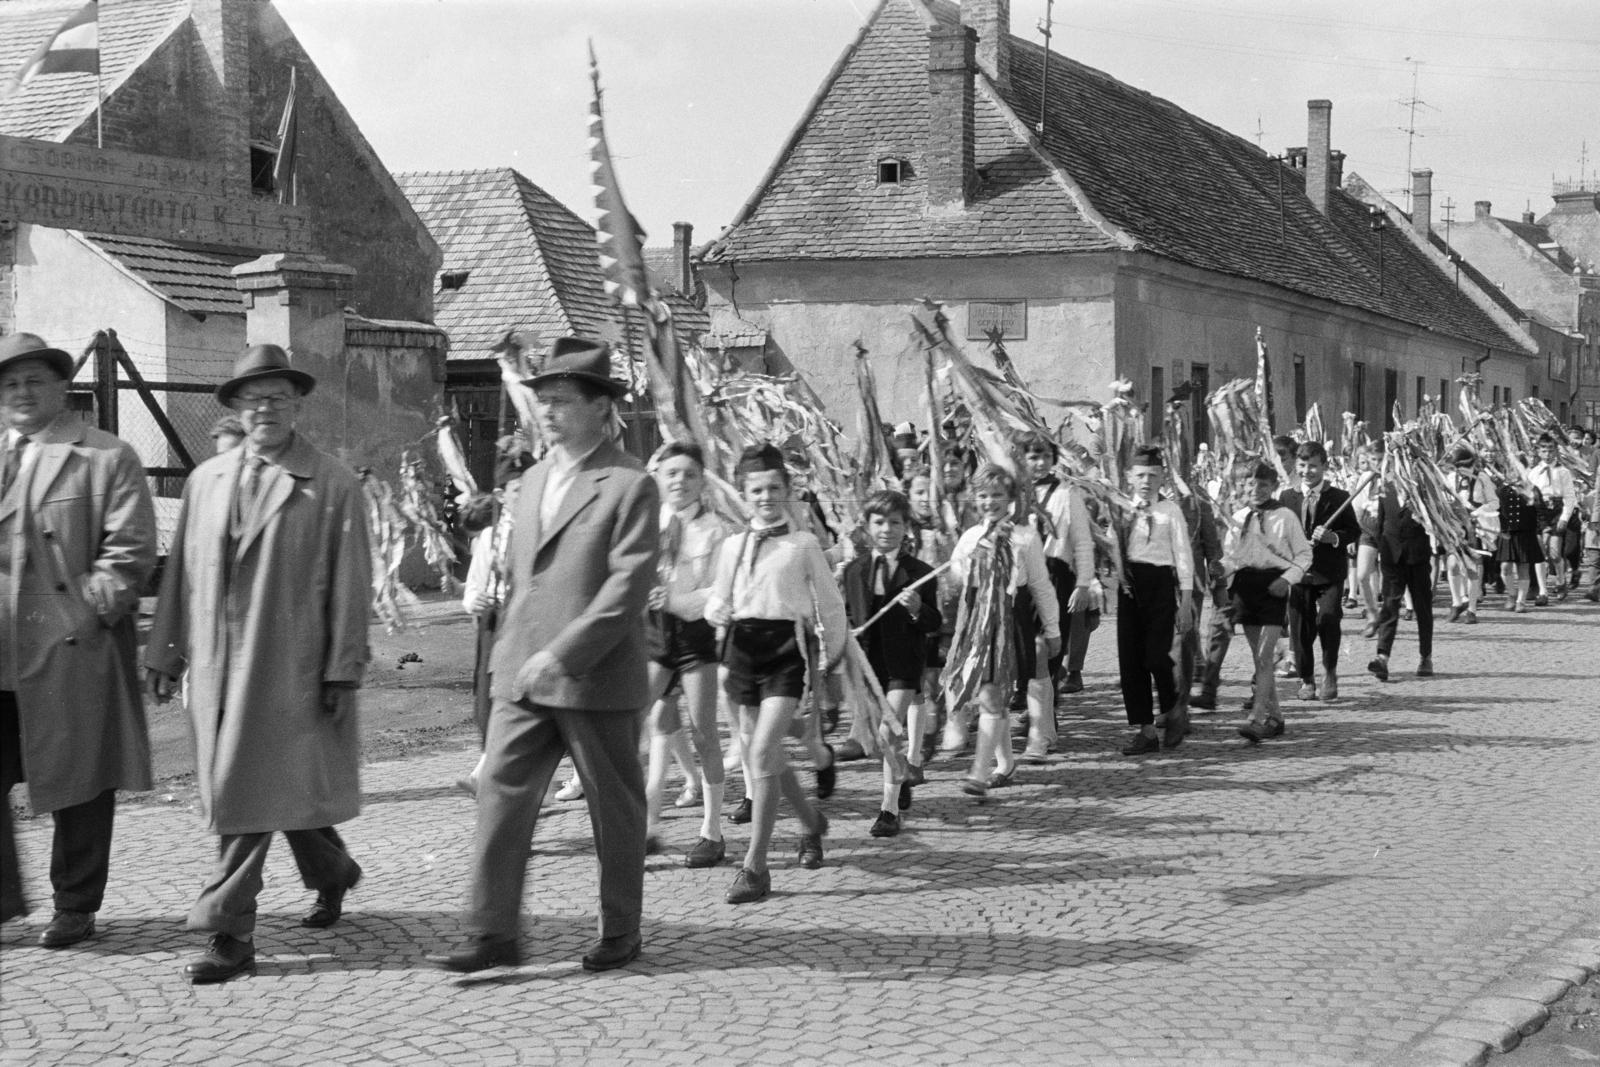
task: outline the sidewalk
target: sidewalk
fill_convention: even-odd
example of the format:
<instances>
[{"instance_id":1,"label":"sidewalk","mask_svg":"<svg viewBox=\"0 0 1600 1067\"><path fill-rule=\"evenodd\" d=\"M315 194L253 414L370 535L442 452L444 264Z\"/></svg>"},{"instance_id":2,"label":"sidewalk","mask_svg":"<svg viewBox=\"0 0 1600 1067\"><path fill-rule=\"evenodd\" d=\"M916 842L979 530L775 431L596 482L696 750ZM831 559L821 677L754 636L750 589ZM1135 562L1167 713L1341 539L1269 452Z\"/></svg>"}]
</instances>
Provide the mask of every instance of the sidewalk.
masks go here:
<instances>
[{"instance_id":1,"label":"sidewalk","mask_svg":"<svg viewBox=\"0 0 1600 1067\"><path fill-rule=\"evenodd\" d=\"M101 935L84 950L49 952L32 946L47 911L0 933L0 1063L316 1064L835 1063L1347 1064L1372 1062L1420 1037L1519 959L1600 912L1600 710L1595 677L1600 611L1572 604L1519 617L1487 609L1479 627L1439 626L1434 680L1412 678L1413 632L1404 624L1389 685L1363 674L1370 643L1347 637L1341 701L1325 706L1285 700L1288 736L1251 751L1234 737L1246 669L1239 654L1228 665L1224 712L1197 718L1196 733L1176 752L1134 761L1113 754L1123 737L1110 633L1095 635L1085 693L1065 721L1066 753L980 805L957 791L964 765L935 764L899 839L868 838L880 784L875 764L843 764L825 869L806 873L792 863L796 823L780 821L772 899L737 909L721 902L735 868L686 871L679 853L650 859L644 959L625 973L586 975L576 962L592 938L595 878L588 822L581 803L551 810L534 842L524 968L467 980L424 969L418 957L456 939L473 823L472 803L450 785L473 759L472 747L368 767L365 814L343 829L367 876L332 931L300 930L295 918L309 903L281 841L270 860L259 935L260 975L213 988L190 988L179 972L200 941L181 926L216 844L180 806L124 806ZM48 821L19 826L31 900L45 900ZM699 815L668 809L667 839L679 849L692 842ZM730 826L734 856L748 835Z\"/></svg>"}]
</instances>

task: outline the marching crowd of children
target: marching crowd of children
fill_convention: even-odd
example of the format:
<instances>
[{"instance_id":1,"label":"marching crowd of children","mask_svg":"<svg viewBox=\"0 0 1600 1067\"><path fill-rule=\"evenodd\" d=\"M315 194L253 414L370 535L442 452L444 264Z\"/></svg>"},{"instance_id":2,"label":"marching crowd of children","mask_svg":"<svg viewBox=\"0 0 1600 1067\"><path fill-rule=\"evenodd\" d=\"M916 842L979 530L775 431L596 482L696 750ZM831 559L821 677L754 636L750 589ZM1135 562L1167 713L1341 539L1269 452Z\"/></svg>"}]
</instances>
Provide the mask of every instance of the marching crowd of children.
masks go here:
<instances>
[{"instance_id":1,"label":"marching crowd of children","mask_svg":"<svg viewBox=\"0 0 1600 1067\"><path fill-rule=\"evenodd\" d=\"M1160 447L1140 446L1129 471L1133 506L1099 527L1082 492L1059 474L1059 445L1041 433L1014 442L1028 486L1010 470L947 448L937 472L927 469L913 431L897 444L905 491L879 490L862 503L862 528L836 538L781 451L769 444L746 449L736 468L736 488L751 519L742 529L707 506L705 459L694 444L666 444L651 463L663 499L658 583L650 601L654 701L648 712L648 851L663 851L659 829L665 782L675 759L688 782L678 806L702 805L703 820L685 865L712 868L727 858L722 826L727 775L740 769L746 795L729 819L748 824L749 839L727 901L753 903L771 892L768 856L781 799L800 820L799 866L821 867L828 820L819 803L833 792L837 759L876 753L884 765L881 809L869 832L895 837L930 758L972 757L959 788L978 799L1013 783L1018 763L1043 764L1058 745L1056 703L1083 689L1083 662L1106 598L1095 535L1114 538L1122 573L1114 597L1120 695L1132 733L1120 752L1134 757L1180 746L1190 729L1190 709L1216 710L1223 663L1234 631L1241 627L1252 657L1252 687L1237 734L1253 747L1286 733L1277 678L1297 679L1299 700L1337 700L1344 611L1364 607L1365 637L1377 639L1368 671L1386 682L1402 615L1415 621L1418 676L1432 675L1433 595L1442 568L1451 594L1450 623L1474 624L1488 584L1503 582L1508 611L1565 598L1578 581L1581 524L1589 524L1588 599L1600 599L1600 502L1581 496L1552 439L1540 439L1538 461L1521 484L1492 478L1466 443L1452 450L1453 490L1472 515L1480 539L1472 556L1438 556L1419 517L1381 477L1383 438L1354 458L1354 492L1331 484L1324 445L1278 438L1278 460L1248 469L1249 503L1224 515L1215 484L1175 491ZM837 752L826 740L841 701L838 673L854 635L887 710L874 730L857 710L850 738ZM464 605L492 635L503 522L479 533ZM804 785L787 755L791 739L810 757L815 784ZM1014 752L1012 713L1026 724L1023 750ZM1592 486L1600 460L1590 448L1582 481ZM723 752L718 718L728 722L729 751ZM583 795L575 779L556 798Z\"/></svg>"}]
</instances>

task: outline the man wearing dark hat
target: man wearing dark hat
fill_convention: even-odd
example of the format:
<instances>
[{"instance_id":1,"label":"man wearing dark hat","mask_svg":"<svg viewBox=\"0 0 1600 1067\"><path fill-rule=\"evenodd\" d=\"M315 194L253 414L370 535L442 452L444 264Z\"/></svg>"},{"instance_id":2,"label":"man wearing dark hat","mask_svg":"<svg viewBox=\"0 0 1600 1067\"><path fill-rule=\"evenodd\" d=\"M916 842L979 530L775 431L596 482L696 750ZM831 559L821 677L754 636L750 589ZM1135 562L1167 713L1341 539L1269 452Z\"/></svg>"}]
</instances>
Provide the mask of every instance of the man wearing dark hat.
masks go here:
<instances>
[{"instance_id":1,"label":"man wearing dark hat","mask_svg":"<svg viewBox=\"0 0 1600 1067\"><path fill-rule=\"evenodd\" d=\"M650 699L644 619L649 594L656 580L659 502L656 486L642 464L609 441L614 402L627 387L610 376L608 347L579 337L556 340L540 373L526 382L536 391L540 430L552 447L545 459L520 476L508 553L508 599L500 621L491 666L493 701L477 793L479 808L470 895L471 938L458 952L429 958L449 971L468 972L520 962L518 939L526 866L541 801L561 758L570 752L588 800L599 866L599 941L582 960L586 970L609 970L638 957L646 842L644 781L638 757L640 713Z\"/></svg>"},{"instance_id":2,"label":"man wearing dark hat","mask_svg":"<svg viewBox=\"0 0 1600 1067\"><path fill-rule=\"evenodd\" d=\"M368 658L371 570L364 494L355 475L294 429L304 397L316 384L278 345L257 345L244 354L216 396L238 415L246 436L243 445L205 460L189 476L145 656L156 700L169 699L183 673L197 748L197 775L203 816L220 838L219 861L189 915L188 928L211 933L208 950L185 967L192 983L220 982L253 968L256 901L272 833L284 831L305 885L318 895L302 926L324 928L339 920L345 895L362 875L333 826L359 814L359 738L354 703Z\"/></svg>"},{"instance_id":3,"label":"man wearing dark hat","mask_svg":"<svg viewBox=\"0 0 1600 1067\"><path fill-rule=\"evenodd\" d=\"M67 409L67 384L75 367L71 356L29 333L0 338L0 419L4 424L0 480L0 923L26 913L7 798L14 785L26 780L33 811L53 813L54 833L50 870L55 914L38 941L45 948L62 948L92 937L108 876L116 790L151 789L150 751L137 675L134 609L157 559L153 504L139 458L128 444L87 425Z\"/></svg>"}]
</instances>

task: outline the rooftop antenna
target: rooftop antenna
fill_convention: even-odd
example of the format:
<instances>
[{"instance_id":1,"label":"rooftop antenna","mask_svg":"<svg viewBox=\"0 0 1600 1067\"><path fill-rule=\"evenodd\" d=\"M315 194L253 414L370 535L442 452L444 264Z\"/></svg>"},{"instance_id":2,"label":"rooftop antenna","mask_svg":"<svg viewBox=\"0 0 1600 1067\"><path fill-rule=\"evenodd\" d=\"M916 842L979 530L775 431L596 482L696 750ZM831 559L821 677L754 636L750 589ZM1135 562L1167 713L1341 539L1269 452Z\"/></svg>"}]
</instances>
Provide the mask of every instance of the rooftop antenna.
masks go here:
<instances>
[{"instance_id":1,"label":"rooftop antenna","mask_svg":"<svg viewBox=\"0 0 1600 1067\"><path fill-rule=\"evenodd\" d=\"M1035 129L1037 134L1042 140L1045 130L1046 109L1048 78L1051 52L1050 45L1052 34L1054 0L1046 0L1046 15L1039 27L1044 39L1044 52L1040 90L1040 102L1039 119Z\"/></svg>"},{"instance_id":2,"label":"rooftop antenna","mask_svg":"<svg viewBox=\"0 0 1600 1067\"><path fill-rule=\"evenodd\" d=\"M1258 111L1257 129L1255 133L1255 139L1257 140L1258 148L1262 147L1264 135L1264 130L1262 126L1261 115Z\"/></svg>"},{"instance_id":3,"label":"rooftop antenna","mask_svg":"<svg viewBox=\"0 0 1600 1067\"><path fill-rule=\"evenodd\" d=\"M1417 96L1419 71L1422 62L1406 56L1404 60L1413 66L1413 82L1410 97L1396 102L1408 109L1408 121L1406 126L1397 128L1408 135L1407 148L1406 176L1410 175L1413 168L1414 142L1417 137L1425 135L1419 133L1415 121L1418 108L1433 108ZM1408 183L1403 191L1406 199L1406 210L1409 215L1412 209L1410 187Z\"/></svg>"}]
</instances>

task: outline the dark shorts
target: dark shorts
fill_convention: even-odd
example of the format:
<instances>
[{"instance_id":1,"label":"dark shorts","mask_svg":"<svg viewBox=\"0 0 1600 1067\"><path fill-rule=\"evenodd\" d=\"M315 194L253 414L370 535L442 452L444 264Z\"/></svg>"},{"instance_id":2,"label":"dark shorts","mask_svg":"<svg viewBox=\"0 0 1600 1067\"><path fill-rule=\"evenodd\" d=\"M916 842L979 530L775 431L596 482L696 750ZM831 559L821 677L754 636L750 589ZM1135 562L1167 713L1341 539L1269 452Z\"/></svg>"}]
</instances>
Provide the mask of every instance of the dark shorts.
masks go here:
<instances>
[{"instance_id":1,"label":"dark shorts","mask_svg":"<svg viewBox=\"0 0 1600 1067\"><path fill-rule=\"evenodd\" d=\"M881 689L885 694L899 690L907 690L917 694L922 692L922 678L910 679L894 678L889 676L886 671L877 670L874 664L874 671Z\"/></svg>"},{"instance_id":2,"label":"dark shorts","mask_svg":"<svg viewBox=\"0 0 1600 1067\"><path fill-rule=\"evenodd\" d=\"M731 703L740 707L759 706L764 699L775 697L799 699L804 695L807 669L805 657L796 637L796 622L790 620L745 619L732 622L725 642L722 661L727 668L725 691Z\"/></svg>"},{"instance_id":3,"label":"dark shorts","mask_svg":"<svg viewBox=\"0 0 1600 1067\"><path fill-rule=\"evenodd\" d=\"M675 674L716 663L718 659L717 654L715 629L704 619L691 620L682 618L669 612L650 612L647 630L650 643L649 654L652 661Z\"/></svg>"},{"instance_id":4,"label":"dark shorts","mask_svg":"<svg viewBox=\"0 0 1600 1067\"><path fill-rule=\"evenodd\" d=\"M1285 572L1277 569L1244 569L1235 572L1229 587L1233 605L1234 622L1239 625L1264 626L1285 626L1287 597L1272 596L1268 587Z\"/></svg>"},{"instance_id":5,"label":"dark shorts","mask_svg":"<svg viewBox=\"0 0 1600 1067\"><path fill-rule=\"evenodd\" d=\"M1556 536L1555 528L1559 520L1564 503L1561 497L1553 497L1537 508L1536 517L1536 523L1539 533L1546 537Z\"/></svg>"}]
</instances>

